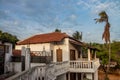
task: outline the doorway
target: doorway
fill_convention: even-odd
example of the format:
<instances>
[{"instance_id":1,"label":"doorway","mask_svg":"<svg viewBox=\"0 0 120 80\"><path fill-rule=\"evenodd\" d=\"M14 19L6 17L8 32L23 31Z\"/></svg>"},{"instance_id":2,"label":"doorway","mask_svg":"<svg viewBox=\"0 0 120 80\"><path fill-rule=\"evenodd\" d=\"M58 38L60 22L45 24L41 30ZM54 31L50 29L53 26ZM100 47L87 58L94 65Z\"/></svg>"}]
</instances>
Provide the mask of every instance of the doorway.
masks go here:
<instances>
[{"instance_id":1,"label":"doorway","mask_svg":"<svg viewBox=\"0 0 120 80\"><path fill-rule=\"evenodd\" d=\"M62 48L61 50L60 48L56 50L57 56L57 62L62 62Z\"/></svg>"},{"instance_id":2,"label":"doorway","mask_svg":"<svg viewBox=\"0 0 120 80\"><path fill-rule=\"evenodd\" d=\"M76 59L75 56L75 50L70 50L70 60L75 60Z\"/></svg>"}]
</instances>

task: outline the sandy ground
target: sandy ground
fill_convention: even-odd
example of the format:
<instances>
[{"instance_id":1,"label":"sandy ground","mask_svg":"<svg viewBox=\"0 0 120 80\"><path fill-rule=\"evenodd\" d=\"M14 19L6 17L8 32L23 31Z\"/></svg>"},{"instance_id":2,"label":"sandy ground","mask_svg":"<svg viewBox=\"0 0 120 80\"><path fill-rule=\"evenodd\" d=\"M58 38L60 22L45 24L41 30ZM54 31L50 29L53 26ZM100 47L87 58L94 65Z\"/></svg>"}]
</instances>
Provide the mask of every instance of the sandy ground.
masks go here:
<instances>
[{"instance_id":1,"label":"sandy ground","mask_svg":"<svg viewBox=\"0 0 120 80\"><path fill-rule=\"evenodd\" d=\"M113 74L109 74L108 76L110 80L120 80L120 75ZM105 74L101 71L98 72L99 78L99 80L104 80Z\"/></svg>"}]
</instances>

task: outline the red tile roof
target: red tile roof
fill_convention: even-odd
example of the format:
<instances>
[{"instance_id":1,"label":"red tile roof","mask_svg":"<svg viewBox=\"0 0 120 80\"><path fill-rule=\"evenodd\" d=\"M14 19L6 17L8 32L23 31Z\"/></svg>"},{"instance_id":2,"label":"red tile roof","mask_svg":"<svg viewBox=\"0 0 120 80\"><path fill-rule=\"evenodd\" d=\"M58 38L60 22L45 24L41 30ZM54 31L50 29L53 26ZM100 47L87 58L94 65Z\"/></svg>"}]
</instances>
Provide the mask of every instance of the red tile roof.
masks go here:
<instances>
[{"instance_id":1,"label":"red tile roof","mask_svg":"<svg viewBox=\"0 0 120 80\"><path fill-rule=\"evenodd\" d=\"M41 43L54 42L60 41L67 37L69 37L66 33L54 32L51 33L43 34L36 35L34 36L24 40L17 43L18 45L31 44Z\"/></svg>"}]
</instances>

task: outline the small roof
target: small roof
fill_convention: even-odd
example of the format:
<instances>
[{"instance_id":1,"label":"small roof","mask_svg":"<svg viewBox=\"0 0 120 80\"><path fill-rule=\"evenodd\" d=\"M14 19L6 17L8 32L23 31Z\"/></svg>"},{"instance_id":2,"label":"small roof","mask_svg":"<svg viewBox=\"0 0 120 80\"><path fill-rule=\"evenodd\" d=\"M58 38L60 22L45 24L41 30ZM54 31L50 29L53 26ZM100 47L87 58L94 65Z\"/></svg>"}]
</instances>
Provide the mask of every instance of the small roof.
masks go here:
<instances>
[{"instance_id":1,"label":"small roof","mask_svg":"<svg viewBox=\"0 0 120 80\"><path fill-rule=\"evenodd\" d=\"M84 46L84 43L79 41L72 38L69 40L70 43L81 46Z\"/></svg>"},{"instance_id":2,"label":"small roof","mask_svg":"<svg viewBox=\"0 0 120 80\"><path fill-rule=\"evenodd\" d=\"M31 44L44 43L53 42L57 42L62 40L67 37L69 37L66 33L56 32L51 32L53 33L42 34L36 35L26 39L22 41L20 41L16 44L20 45Z\"/></svg>"}]
</instances>

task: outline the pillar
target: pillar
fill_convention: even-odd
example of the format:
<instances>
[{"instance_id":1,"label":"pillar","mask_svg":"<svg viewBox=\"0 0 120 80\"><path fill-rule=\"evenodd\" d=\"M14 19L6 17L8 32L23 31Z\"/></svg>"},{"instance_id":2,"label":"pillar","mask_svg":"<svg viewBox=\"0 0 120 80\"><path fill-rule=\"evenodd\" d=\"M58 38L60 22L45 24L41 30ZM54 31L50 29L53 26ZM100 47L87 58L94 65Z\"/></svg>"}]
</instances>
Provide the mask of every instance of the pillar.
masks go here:
<instances>
[{"instance_id":1,"label":"pillar","mask_svg":"<svg viewBox=\"0 0 120 80\"><path fill-rule=\"evenodd\" d=\"M96 59L96 51L94 51L94 59Z\"/></svg>"},{"instance_id":2,"label":"pillar","mask_svg":"<svg viewBox=\"0 0 120 80\"><path fill-rule=\"evenodd\" d=\"M96 70L94 74L94 80L98 80L98 70Z\"/></svg>"},{"instance_id":3,"label":"pillar","mask_svg":"<svg viewBox=\"0 0 120 80\"><path fill-rule=\"evenodd\" d=\"M24 51L26 51L25 47L22 47L22 49L21 56L25 56L26 52Z\"/></svg>"},{"instance_id":4,"label":"pillar","mask_svg":"<svg viewBox=\"0 0 120 80\"><path fill-rule=\"evenodd\" d=\"M30 62L30 48L26 48L26 52L25 59L25 70L29 69L30 67L31 69Z\"/></svg>"},{"instance_id":5,"label":"pillar","mask_svg":"<svg viewBox=\"0 0 120 80\"><path fill-rule=\"evenodd\" d=\"M70 73L68 73L68 80L70 80Z\"/></svg>"},{"instance_id":6,"label":"pillar","mask_svg":"<svg viewBox=\"0 0 120 80\"><path fill-rule=\"evenodd\" d=\"M26 52L26 48L24 47L22 47L21 56L21 71L24 71L25 69L25 60Z\"/></svg>"},{"instance_id":7,"label":"pillar","mask_svg":"<svg viewBox=\"0 0 120 80\"><path fill-rule=\"evenodd\" d=\"M78 73L76 73L76 80L78 80Z\"/></svg>"},{"instance_id":8,"label":"pillar","mask_svg":"<svg viewBox=\"0 0 120 80\"><path fill-rule=\"evenodd\" d=\"M90 49L88 47L88 61L90 61Z\"/></svg>"},{"instance_id":9,"label":"pillar","mask_svg":"<svg viewBox=\"0 0 120 80\"><path fill-rule=\"evenodd\" d=\"M83 51L82 50L82 46L81 48L80 59L82 59L82 55Z\"/></svg>"},{"instance_id":10,"label":"pillar","mask_svg":"<svg viewBox=\"0 0 120 80\"><path fill-rule=\"evenodd\" d=\"M84 73L81 73L81 80L83 80Z\"/></svg>"}]
</instances>

